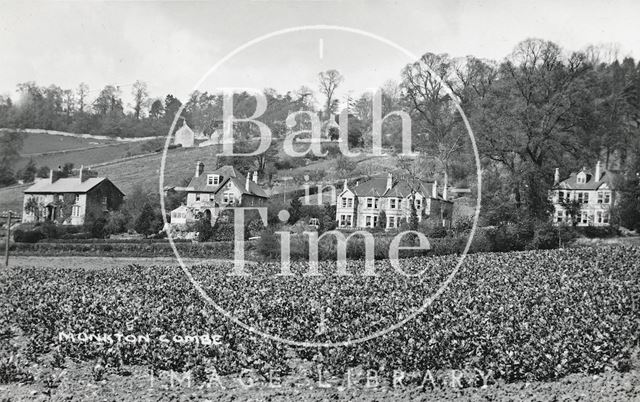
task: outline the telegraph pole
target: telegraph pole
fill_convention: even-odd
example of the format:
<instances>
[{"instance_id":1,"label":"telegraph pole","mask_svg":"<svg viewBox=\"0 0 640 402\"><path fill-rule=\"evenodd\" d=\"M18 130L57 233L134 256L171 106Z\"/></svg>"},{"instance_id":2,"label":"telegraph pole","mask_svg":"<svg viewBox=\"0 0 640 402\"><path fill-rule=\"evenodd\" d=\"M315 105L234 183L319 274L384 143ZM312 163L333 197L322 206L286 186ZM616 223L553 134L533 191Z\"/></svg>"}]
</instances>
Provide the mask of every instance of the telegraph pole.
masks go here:
<instances>
[{"instance_id":1,"label":"telegraph pole","mask_svg":"<svg viewBox=\"0 0 640 402\"><path fill-rule=\"evenodd\" d=\"M9 259L9 245L10 241L11 223L12 212L8 211L6 216L7 220L6 238L5 245L5 267L8 267Z\"/></svg>"}]
</instances>

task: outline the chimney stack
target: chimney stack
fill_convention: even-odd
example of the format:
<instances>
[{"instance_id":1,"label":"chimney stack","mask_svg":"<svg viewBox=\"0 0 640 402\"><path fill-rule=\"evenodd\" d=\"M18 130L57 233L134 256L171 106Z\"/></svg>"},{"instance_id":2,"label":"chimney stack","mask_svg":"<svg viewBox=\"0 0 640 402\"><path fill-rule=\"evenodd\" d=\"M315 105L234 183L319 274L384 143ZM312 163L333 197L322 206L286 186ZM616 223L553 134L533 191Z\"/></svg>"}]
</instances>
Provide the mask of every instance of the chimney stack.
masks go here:
<instances>
[{"instance_id":1,"label":"chimney stack","mask_svg":"<svg viewBox=\"0 0 640 402\"><path fill-rule=\"evenodd\" d=\"M258 173L256 170L253 174L253 176L252 181L257 184L258 182Z\"/></svg>"},{"instance_id":2,"label":"chimney stack","mask_svg":"<svg viewBox=\"0 0 640 402\"><path fill-rule=\"evenodd\" d=\"M560 179L559 168L555 168L554 179L554 185L556 185L558 184Z\"/></svg>"},{"instance_id":3,"label":"chimney stack","mask_svg":"<svg viewBox=\"0 0 640 402\"><path fill-rule=\"evenodd\" d=\"M246 177L246 181L245 186L246 190L249 191L249 185L250 181L249 172Z\"/></svg>"},{"instance_id":4,"label":"chimney stack","mask_svg":"<svg viewBox=\"0 0 640 402\"><path fill-rule=\"evenodd\" d=\"M601 162L599 161L597 161L595 172L595 180L596 182L600 180L601 172Z\"/></svg>"},{"instance_id":5,"label":"chimney stack","mask_svg":"<svg viewBox=\"0 0 640 402\"><path fill-rule=\"evenodd\" d=\"M347 179L345 179L344 182L343 186L343 190L347 190Z\"/></svg>"},{"instance_id":6,"label":"chimney stack","mask_svg":"<svg viewBox=\"0 0 640 402\"><path fill-rule=\"evenodd\" d=\"M204 169L204 164L200 161L196 161L195 177L198 177L203 173Z\"/></svg>"},{"instance_id":7,"label":"chimney stack","mask_svg":"<svg viewBox=\"0 0 640 402\"><path fill-rule=\"evenodd\" d=\"M393 182L393 178L391 173L388 173L387 177L386 188L388 190L392 188Z\"/></svg>"},{"instance_id":8,"label":"chimney stack","mask_svg":"<svg viewBox=\"0 0 640 402\"><path fill-rule=\"evenodd\" d=\"M432 186L432 198L437 198L437 185L439 184L435 180Z\"/></svg>"},{"instance_id":9,"label":"chimney stack","mask_svg":"<svg viewBox=\"0 0 640 402\"><path fill-rule=\"evenodd\" d=\"M53 169L50 169L49 181L51 185L54 181L54 173Z\"/></svg>"},{"instance_id":10,"label":"chimney stack","mask_svg":"<svg viewBox=\"0 0 640 402\"><path fill-rule=\"evenodd\" d=\"M85 178L83 175L83 172L84 168L82 164L79 170L79 180L81 184Z\"/></svg>"},{"instance_id":11,"label":"chimney stack","mask_svg":"<svg viewBox=\"0 0 640 402\"><path fill-rule=\"evenodd\" d=\"M446 200L447 200L448 196L448 189L446 185L444 185L443 188L443 199Z\"/></svg>"}]
</instances>

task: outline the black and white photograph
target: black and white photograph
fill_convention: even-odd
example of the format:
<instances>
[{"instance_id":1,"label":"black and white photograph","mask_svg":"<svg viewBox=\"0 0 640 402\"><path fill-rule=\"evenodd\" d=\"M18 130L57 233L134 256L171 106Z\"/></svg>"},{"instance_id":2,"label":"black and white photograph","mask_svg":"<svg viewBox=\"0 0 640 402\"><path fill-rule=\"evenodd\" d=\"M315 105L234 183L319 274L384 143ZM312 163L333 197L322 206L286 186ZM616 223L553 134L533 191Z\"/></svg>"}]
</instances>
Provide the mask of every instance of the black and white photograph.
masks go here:
<instances>
[{"instance_id":1,"label":"black and white photograph","mask_svg":"<svg viewBox=\"0 0 640 402\"><path fill-rule=\"evenodd\" d=\"M640 401L640 2L628 0L425 0L87 0L0 0L0 313L0 401L267 401Z\"/></svg>"}]
</instances>

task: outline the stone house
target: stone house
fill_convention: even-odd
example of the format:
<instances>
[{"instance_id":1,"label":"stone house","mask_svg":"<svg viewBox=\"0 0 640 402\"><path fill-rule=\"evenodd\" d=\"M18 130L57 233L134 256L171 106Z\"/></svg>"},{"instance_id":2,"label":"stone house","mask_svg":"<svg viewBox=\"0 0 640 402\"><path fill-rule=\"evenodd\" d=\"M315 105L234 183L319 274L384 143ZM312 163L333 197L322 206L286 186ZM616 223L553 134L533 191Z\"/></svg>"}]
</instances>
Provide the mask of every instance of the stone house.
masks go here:
<instances>
[{"instance_id":1,"label":"stone house","mask_svg":"<svg viewBox=\"0 0 640 402\"><path fill-rule=\"evenodd\" d=\"M97 216L111 210L115 210L119 208L124 198L124 193L107 178L103 177L91 177L92 173L81 167L79 171L79 175L75 177L57 178L58 172L50 171L50 178L37 178L33 185L24 191L23 212L22 222L29 223L40 221L51 221L59 224L82 225L90 214Z\"/></svg>"}]
</instances>

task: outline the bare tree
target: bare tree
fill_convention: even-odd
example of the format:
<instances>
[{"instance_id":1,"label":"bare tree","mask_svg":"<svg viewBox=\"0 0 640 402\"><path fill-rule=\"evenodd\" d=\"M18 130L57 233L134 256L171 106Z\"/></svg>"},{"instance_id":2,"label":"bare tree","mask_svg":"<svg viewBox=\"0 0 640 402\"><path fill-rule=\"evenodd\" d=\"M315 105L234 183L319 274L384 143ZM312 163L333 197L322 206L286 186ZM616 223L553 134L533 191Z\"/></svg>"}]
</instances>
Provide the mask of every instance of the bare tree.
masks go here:
<instances>
[{"instance_id":1,"label":"bare tree","mask_svg":"<svg viewBox=\"0 0 640 402\"><path fill-rule=\"evenodd\" d=\"M67 117L69 117L73 111L75 107L75 98L74 94L72 90L64 90L63 93L63 106L64 110L66 113Z\"/></svg>"},{"instance_id":2,"label":"bare tree","mask_svg":"<svg viewBox=\"0 0 640 402\"><path fill-rule=\"evenodd\" d=\"M336 105L334 101L334 94L339 85L344 81L344 77L336 70L332 70L334 69L319 73L319 87L320 91L326 98L325 108L325 112L328 119L335 111Z\"/></svg>"},{"instance_id":3,"label":"bare tree","mask_svg":"<svg viewBox=\"0 0 640 402\"><path fill-rule=\"evenodd\" d=\"M78 110L80 113L84 113L84 109L86 102L86 98L89 91L89 86L85 83L84 82L79 84L78 88L76 91L78 103Z\"/></svg>"},{"instance_id":4,"label":"bare tree","mask_svg":"<svg viewBox=\"0 0 640 402\"><path fill-rule=\"evenodd\" d=\"M133 85L132 90L132 94L134 98L134 115L136 120L139 120L141 113L143 107L148 98L147 84L143 81L137 80Z\"/></svg>"}]
</instances>

